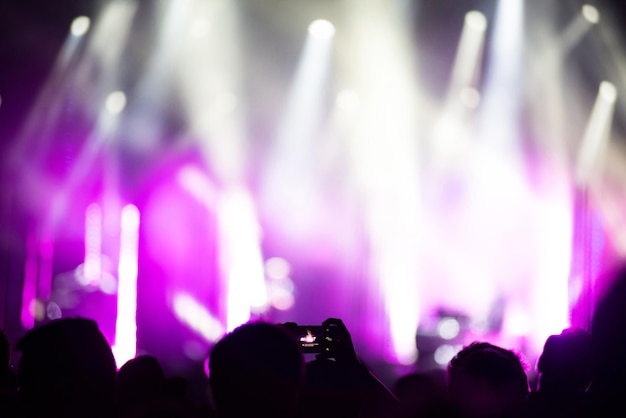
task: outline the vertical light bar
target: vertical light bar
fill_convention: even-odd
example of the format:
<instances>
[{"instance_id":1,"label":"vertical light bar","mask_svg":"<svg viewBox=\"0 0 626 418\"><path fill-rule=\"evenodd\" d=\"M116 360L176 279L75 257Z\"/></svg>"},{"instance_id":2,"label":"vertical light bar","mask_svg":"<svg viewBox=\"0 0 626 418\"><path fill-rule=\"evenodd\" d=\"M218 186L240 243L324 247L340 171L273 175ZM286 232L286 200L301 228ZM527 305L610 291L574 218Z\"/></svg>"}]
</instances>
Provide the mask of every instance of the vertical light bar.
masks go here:
<instances>
[{"instance_id":1,"label":"vertical light bar","mask_svg":"<svg viewBox=\"0 0 626 418\"><path fill-rule=\"evenodd\" d=\"M416 115L420 110L420 89L415 80L415 69L411 57L411 39L408 22L392 6L393 2L356 0L349 2L351 21L346 22L345 31L354 36L353 55L347 55L349 68L358 68L352 79L360 98L358 120L346 139L350 161L350 177L354 179L357 191L362 194L365 223L371 248L369 283L372 297L368 302L373 308L368 313L367 321L375 325L364 330L368 339L383 344L382 349L387 360L393 363L410 364L417 360L417 351L415 337L425 300L420 300L422 283L418 256L423 239L420 177L418 156L419 130ZM370 23L376 18L376 26Z\"/></svg>"},{"instance_id":2,"label":"vertical light bar","mask_svg":"<svg viewBox=\"0 0 626 418\"><path fill-rule=\"evenodd\" d=\"M600 22L600 14L597 8L588 4L584 4L581 9L581 10L565 29L561 35L561 52L563 56L570 52L594 26Z\"/></svg>"},{"instance_id":3,"label":"vertical light bar","mask_svg":"<svg viewBox=\"0 0 626 418\"><path fill-rule=\"evenodd\" d=\"M601 164L602 156L608 142L617 94L616 88L611 82L603 81L599 87L596 100L584 135L583 141L579 150L577 170L577 182L582 186L587 186L593 182L598 173L599 164Z\"/></svg>"},{"instance_id":4,"label":"vertical light bar","mask_svg":"<svg viewBox=\"0 0 626 418\"><path fill-rule=\"evenodd\" d=\"M263 261L260 246L259 228L252 202L249 195L243 189L233 189L226 192L220 201L219 210L220 246L223 250L220 262L225 275L228 281L227 300L227 332L250 320L251 313L262 312L267 306L268 302Z\"/></svg>"},{"instance_id":5,"label":"vertical light bar","mask_svg":"<svg viewBox=\"0 0 626 418\"><path fill-rule=\"evenodd\" d=\"M482 117L483 134L487 144L495 150L505 152L505 156L516 159L515 163L521 163L519 157L518 128L519 124L521 84L523 67L522 58L524 43L523 35L524 31L524 4L522 0L500 0L497 5L493 34L490 46L491 59L485 85Z\"/></svg>"},{"instance_id":6,"label":"vertical light bar","mask_svg":"<svg viewBox=\"0 0 626 418\"><path fill-rule=\"evenodd\" d=\"M450 82L448 87L447 98L443 110L436 124L433 137L436 156L434 160L436 165L441 165L444 169L450 163L457 160L449 158L466 149L469 144L469 127L465 118L470 110L478 106L480 99L480 95L476 87L481 67L481 60L484 48L487 19L480 11L470 11L465 16L463 29L459 42Z\"/></svg>"},{"instance_id":7,"label":"vertical light bar","mask_svg":"<svg viewBox=\"0 0 626 418\"><path fill-rule=\"evenodd\" d=\"M96 203L92 203L87 207L85 218L85 258L83 268L83 280L85 285L89 284L94 285L99 281L101 274L101 252L102 230L102 211L100 206Z\"/></svg>"},{"instance_id":8,"label":"vertical light bar","mask_svg":"<svg viewBox=\"0 0 626 418\"><path fill-rule=\"evenodd\" d=\"M310 155L315 155L320 140L319 135L324 122L324 116L326 96L333 43L334 26L327 20L316 20L310 24L307 36L296 71L291 81L286 107L279 124L262 185L261 203L266 212L274 215L276 224L287 231L291 235L303 241L313 233L316 213L314 207L316 180L315 176L316 162Z\"/></svg>"},{"instance_id":9,"label":"vertical light bar","mask_svg":"<svg viewBox=\"0 0 626 418\"><path fill-rule=\"evenodd\" d=\"M482 55L487 24L486 17L481 13L477 11L471 11L466 14L463 28L453 68L449 93L453 98L457 102L463 88L469 87L475 85L480 68L480 59Z\"/></svg>"},{"instance_id":10,"label":"vertical light bar","mask_svg":"<svg viewBox=\"0 0 626 418\"><path fill-rule=\"evenodd\" d=\"M121 215L120 248L118 272L118 286L117 315L115 329L115 343L113 351L118 367L136 356L136 333L137 329L136 322L137 290L138 256L138 240L140 217L139 210L134 205L130 204L123 207Z\"/></svg>"},{"instance_id":11,"label":"vertical light bar","mask_svg":"<svg viewBox=\"0 0 626 418\"><path fill-rule=\"evenodd\" d=\"M590 199L600 175L604 155L609 142L615 105L617 98L617 88L611 83L603 80L599 87L596 100L589 119L581 146L579 150L576 175L575 204L575 239L573 245L573 259L570 277L572 287L577 286L581 289L578 299L573 301L572 320L576 325L585 328L589 326L593 310L593 305L598 296L595 286L595 279L599 271L599 254L601 247L602 231L592 210Z\"/></svg>"},{"instance_id":12,"label":"vertical light bar","mask_svg":"<svg viewBox=\"0 0 626 418\"><path fill-rule=\"evenodd\" d=\"M35 318L36 298L37 276L38 265L37 256L37 247L36 236L33 234L29 234L26 241L26 253L24 271L24 278L22 292L21 319L21 323L24 329L30 329L34 326Z\"/></svg>"}]
</instances>

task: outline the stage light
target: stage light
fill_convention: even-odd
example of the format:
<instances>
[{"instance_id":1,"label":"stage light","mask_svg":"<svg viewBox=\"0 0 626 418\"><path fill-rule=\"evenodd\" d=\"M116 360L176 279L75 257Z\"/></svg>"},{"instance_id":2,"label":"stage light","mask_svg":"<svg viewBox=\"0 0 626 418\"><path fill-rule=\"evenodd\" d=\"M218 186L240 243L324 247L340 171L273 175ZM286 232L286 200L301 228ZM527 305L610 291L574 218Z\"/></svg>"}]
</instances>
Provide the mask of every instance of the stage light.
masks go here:
<instances>
[{"instance_id":1,"label":"stage light","mask_svg":"<svg viewBox=\"0 0 626 418\"><path fill-rule=\"evenodd\" d=\"M615 104L617 97L617 90L614 84L606 81L602 81L599 87L599 93L603 100L610 104Z\"/></svg>"},{"instance_id":2,"label":"stage light","mask_svg":"<svg viewBox=\"0 0 626 418\"><path fill-rule=\"evenodd\" d=\"M516 336L528 336L533 330L532 318L526 313L524 309L518 306L519 307L514 307L505 315L503 327L506 334ZM546 322L550 324L553 320L553 318L546 318ZM546 332L543 328L540 330ZM553 333L557 331L552 330Z\"/></svg>"},{"instance_id":3,"label":"stage light","mask_svg":"<svg viewBox=\"0 0 626 418\"><path fill-rule=\"evenodd\" d=\"M475 84L479 75L481 59L484 47L485 37L485 33L487 26L487 19L483 14L477 11L471 11L466 14L463 28L457 49L450 82L448 90L448 100L452 102L447 104L448 108L446 111L450 114L450 108L454 109L459 91Z\"/></svg>"},{"instance_id":4,"label":"stage light","mask_svg":"<svg viewBox=\"0 0 626 418\"><path fill-rule=\"evenodd\" d=\"M220 339L224 333L224 329L218 320L201 304L193 297L185 293L176 293L173 298L172 305L175 316L203 338L206 342L215 342Z\"/></svg>"},{"instance_id":5,"label":"stage light","mask_svg":"<svg viewBox=\"0 0 626 418\"><path fill-rule=\"evenodd\" d=\"M592 24L596 24L599 23L600 19L600 14L597 8L594 6L587 4L583 4L581 12L583 16L588 22Z\"/></svg>"},{"instance_id":6,"label":"stage light","mask_svg":"<svg viewBox=\"0 0 626 418\"><path fill-rule=\"evenodd\" d=\"M615 86L611 82L604 81L600 83L595 103L588 121L583 140L579 150L577 172L577 180L580 185L587 186L596 178L599 172L599 167L602 163L603 154L607 146L611 129L615 105L617 98L617 91Z\"/></svg>"},{"instance_id":7,"label":"stage light","mask_svg":"<svg viewBox=\"0 0 626 418\"><path fill-rule=\"evenodd\" d=\"M138 248L140 214L138 208L130 204L123 207L121 215L120 244L118 274L117 316L115 326L115 343L113 347L113 351L118 367L136 356L136 340L137 326L136 322L137 294Z\"/></svg>"},{"instance_id":8,"label":"stage light","mask_svg":"<svg viewBox=\"0 0 626 418\"><path fill-rule=\"evenodd\" d=\"M24 329L30 329L34 327L35 321L35 306L37 294L38 266L37 257L37 240L35 234L30 234L27 238L26 242L24 266L22 289L21 318L21 324Z\"/></svg>"},{"instance_id":9,"label":"stage light","mask_svg":"<svg viewBox=\"0 0 626 418\"><path fill-rule=\"evenodd\" d=\"M72 21L71 28L71 32L73 36L78 37L82 36L82 35L86 34L89 29L90 25L90 19L85 16L79 16Z\"/></svg>"},{"instance_id":10,"label":"stage light","mask_svg":"<svg viewBox=\"0 0 626 418\"><path fill-rule=\"evenodd\" d=\"M114 91L107 96L105 105L107 110L112 114L117 114L121 113L124 109L126 105L126 95L121 91Z\"/></svg>"},{"instance_id":11,"label":"stage light","mask_svg":"<svg viewBox=\"0 0 626 418\"><path fill-rule=\"evenodd\" d=\"M487 27L487 20L483 13L476 11L469 11L465 16L465 24L470 28L477 31L485 31Z\"/></svg>"},{"instance_id":12,"label":"stage light","mask_svg":"<svg viewBox=\"0 0 626 418\"><path fill-rule=\"evenodd\" d=\"M40 321L44 319L46 316L46 306L38 297L31 302L29 309L31 313L36 321Z\"/></svg>"},{"instance_id":13,"label":"stage light","mask_svg":"<svg viewBox=\"0 0 626 418\"><path fill-rule=\"evenodd\" d=\"M218 193L216 185L199 169L191 165L186 165L179 170L176 175L178 183L193 197L199 202L203 204L207 209L214 210L218 197Z\"/></svg>"},{"instance_id":14,"label":"stage light","mask_svg":"<svg viewBox=\"0 0 626 418\"><path fill-rule=\"evenodd\" d=\"M101 275L99 282L99 287L102 292L106 294L112 295L117 292L117 279L111 274L104 271Z\"/></svg>"},{"instance_id":15,"label":"stage light","mask_svg":"<svg viewBox=\"0 0 626 418\"><path fill-rule=\"evenodd\" d=\"M434 353L434 359L437 364L443 367L445 367L456 354L458 351L454 346L447 344L443 344L436 349Z\"/></svg>"},{"instance_id":16,"label":"stage light","mask_svg":"<svg viewBox=\"0 0 626 418\"><path fill-rule=\"evenodd\" d=\"M279 257L272 257L265 261L265 270L267 277L275 280L279 280L284 279L289 277L290 271L290 266L288 262L284 259Z\"/></svg>"},{"instance_id":17,"label":"stage light","mask_svg":"<svg viewBox=\"0 0 626 418\"><path fill-rule=\"evenodd\" d=\"M287 289L280 287L272 286L270 289L270 303L275 309L284 311L289 309L293 307L295 303L295 299L292 292Z\"/></svg>"},{"instance_id":18,"label":"stage light","mask_svg":"<svg viewBox=\"0 0 626 418\"><path fill-rule=\"evenodd\" d=\"M263 261L260 245L260 228L258 223L253 200L245 189L232 187L221 194L218 207L218 224L221 250L220 265L222 271L227 280L227 330L231 331L249 320L252 313L261 313L268 307L268 300Z\"/></svg>"},{"instance_id":19,"label":"stage light","mask_svg":"<svg viewBox=\"0 0 626 418\"><path fill-rule=\"evenodd\" d=\"M440 337L446 340L451 340L458 336L460 329L460 325L458 321L454 318L449 317L447 318L442 318L439 322L437 326L437 330Z\"/></svg>"},{"instance_id":20,"label":"stage light","mask_svg":"<svg viewBox=\"0 0 626 418\"><path fill-rule=\"evenodd\" d=\"M311 158L319 146L321 129L325 124L328 84L332 42L323 41L311 35L306 38L296 70L291 80L284 110L280 117L273 142L265 163L259 199L262 211L271 214L278 233L285 233L298 244L304 244L319 233L319 226L316 222L319 215L317 193L312 191L317 187L315 175L315 164Z\"/></svg>"},{"instance_id":21,"label":"stage light","mask_svg":"<svg viewBox=\"0 0 626 418\"><path fill-rule=\"evenodd\" d=\"M94 284L99 281L101 274L101 250L102 228L102 211L100 207L97 203L92 203L87 209L85 215L85 257L82 274L79 278L83 281L82 285Z\"/></svg>"},{"instance_id":22,"label":"stage light","mask_svg":"<svg viewBox=\"0 0 626 418\"><path fill-rule=\"evenodd\" d=\"M59 305L53 301L50 301L47 306L46 309L46 314L47 318L51 320L60 319L62 316L62 311Z\"/></svg>"},{"instance_id":23,"label":"stage light","mask_svg":"<svg viewBox=\"0 0 626 418\"><path fill-rule=\"evenodd\" d=\"M327 20L319 19L312 22L309 26L308 31L311 36L317 39L326 40L332 39L335 33L335 28L333 24Z\"/></svg>"},{"instance_id":24,"label":"stage light","mask_svg":"<svg viewBox=\"0 0 626 418\"><path fill-rule=\"evenodd\" d=\"M341 64L354 69L350 83L359 98L352 93L342 94L350 108L358 104L358 117L351 120L336 118L345 125L341 127L347 148L348 177L353 192L360 196L370 255L368 277L374 299L369 301L382 311L369 317L382 331L374 337L383 339L381 350L386 360L393 364L410 365L417 359L415 336L424 307L422 296L423 279L420 270L420 261L413 251L422 248L423 231L421 197L422 192L420 143L419 112L423 109L414 58L414 41L408 21L401 16L391 2L373 1L364 6L360 3L350 10L345 35L351 39L350 53ZM373 24L371 16L377 16Z\"/></svg>"},{"instance_id":25,"label":"stage light","mask_svg":"<svg viewBox=\"0 0 626 418\"><path fill-rule=\"evenodd\" d=\"M480 102L480 93L472 86L477 85L481 71L482 56L484 49L487 20L483 14L477 11L470 11L465 16L464 24L459 41L447 91L446 101L434 127L433 141L434 159L437 170L444 169L456 169L451 164L457 161L457 157L465 154L470 148L470 144L468 132L470 127L467 121L469 114L468 109L476 109Z\"/></svg>"}]
</instances>

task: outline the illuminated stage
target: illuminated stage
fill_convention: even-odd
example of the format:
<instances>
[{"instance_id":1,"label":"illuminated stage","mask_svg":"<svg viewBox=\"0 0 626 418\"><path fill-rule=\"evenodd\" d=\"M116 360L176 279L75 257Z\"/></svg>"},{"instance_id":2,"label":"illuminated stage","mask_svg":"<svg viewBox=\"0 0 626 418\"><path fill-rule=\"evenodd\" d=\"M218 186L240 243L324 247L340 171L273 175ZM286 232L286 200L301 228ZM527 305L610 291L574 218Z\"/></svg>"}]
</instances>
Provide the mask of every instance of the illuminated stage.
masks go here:
<instances>
[{"instance_id":1,"label":"illuminated stage","mask_svg":"<svg viewBox=\"0 0 626 418\"><path fill-rule=\"evenodd\" d=\"M8 301L2 323L13 338L39 323L68 315L95 318L113 347L119 365L138 353L155 354L169 371L182 372L201 363L212 344L226 332L251 319L317 325L330 316L344 319L364 360L402 370L418 367L441 367L463 344L482 339L522 352L532 362L549 336L570 325L586 327L594 300L606 284L597 277L626 253L624 202L625 159L619 66L626 59L618 23L598 5L559 1L529 2L518 0L447 2L356 0L306 2L177 0L156 2L114 1L94 2L54 23L65 34L31 102L7 133L4 162L6 270L10 272L2 290ZM16 86L2 97L1 113L10 109L18 95Z\"/></svg>"}]
</instances>

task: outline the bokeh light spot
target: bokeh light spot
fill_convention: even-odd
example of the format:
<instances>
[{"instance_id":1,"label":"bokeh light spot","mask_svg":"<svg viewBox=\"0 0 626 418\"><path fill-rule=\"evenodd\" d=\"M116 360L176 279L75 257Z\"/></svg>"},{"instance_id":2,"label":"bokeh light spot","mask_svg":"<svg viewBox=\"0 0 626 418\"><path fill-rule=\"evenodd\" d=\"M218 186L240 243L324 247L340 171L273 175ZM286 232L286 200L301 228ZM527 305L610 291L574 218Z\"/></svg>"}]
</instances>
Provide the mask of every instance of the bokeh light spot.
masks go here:
<instances>
[{"instance_id":1,"label":"bokeh light spot","mask_svg":"<svg viewBox=\"0 0 626 418\"><path fill-rule=\"evenodd\" d=\"M312 22L309 26L308 31L311 36L318 39L327 40L333 38L335 32L335 28L333 24L327 20L319 19Z\"/></svg>"},{"instance_id":2,"label":"bokeh light spot","mask_svg":"<svg viewBox=\"0 0 626 418\"><path fill-rule=\"evenodd\" d=\"M594 6L588 4L584 4L582 7L582 14L585 19L586 20L590 23L595 24L599 23L600 19L600 14L597 8Z\"/></svg>"},{"instance_id":3,"label":"bokeh light spot","mask_svg":"<svg viewBox=\"0 0 626 418\"><path fill-rule=\"evenodd\" d=\"M447 344L443 344L436 349L434 354L434 358L435 362L441 366L446 366L454 356L457 351L454 346Z\"/></svg>"},{"instance_id":4,"label":"bokeh light spot","mask_svg":"<svg viewBox=\"0 0 626 418\"><path fill-rule=\"evenodd\" d=\"M471 28L478 31L482 31L486 30L487 26L487 21L485 16L481 12L475 11L469 11L465 16L465 23Z\"/></svg>"},{"instance_id":5,"label":"bokeh light spot","mask_svg":"<svg viewBox=\"0 0 626 418\"><path fill-rule=\"evenodd\" d=\"M59 319L62 317L62 311L59 305L53 301L52 301L48 303L46 310L46 314L48 318L48 319L52 320Z\"/></svg>"},{"instance_id":6,"label":"bokeh light spot","mask_svg":"<svg viewBox=\"0 0 626 418\"><path fill-rule=\"evenodd\" d=\"M267 277L271 279L278 280L284 279L288 277L290 273L291 269L289 263L284 259L280 257L273 257L266 260L265 265L265 270Z\"/></svg>"},{"instance_id":7,"label":"bokeh light spot","mask_svg":"<svg viewBox=\"0 0 626 418\"><path fill-rule=\"evenodd\" d=\"M448 340L452 339L458 336L460 329L460 325L458 321L454 318L443 318L438 324L438 332L441 338Z\"/></svg>"},{"instance_id":8,"label":"bokeh light spot","mask_svg":"<svg viewBox=\"0 0 626 418\"><path fill-rule=\"evenodd\" d=\"M79 16L72 21L71 28L71 32L73 36L78 37L82 36L87 33L90 27L90 19L85 16Z\"/></svg>"},{"instance_id":9,"label":"bokeh light spot","mask_svg":"<svg viewBox=\"0 0 626 418\"><path fill-rule=\"evenodd\" d=\"M121 91L114 91L107 96L106 103L106 109L112 114L117 114L121 113L124 109L126 105L126 95Z\"/></svg>"}]
</instances>

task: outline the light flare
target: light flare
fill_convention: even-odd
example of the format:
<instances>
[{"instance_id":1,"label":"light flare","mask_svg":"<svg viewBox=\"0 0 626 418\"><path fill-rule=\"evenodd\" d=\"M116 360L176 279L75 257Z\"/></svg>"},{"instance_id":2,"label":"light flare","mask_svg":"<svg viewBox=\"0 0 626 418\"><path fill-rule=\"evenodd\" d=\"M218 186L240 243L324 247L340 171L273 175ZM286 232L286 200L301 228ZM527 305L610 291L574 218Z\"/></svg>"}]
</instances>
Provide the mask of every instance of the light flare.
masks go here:
<instances>
[{"instance_id":1,"label":"light flare","mask_svg":"<svg viewBox=\"0 0 626 418\"><path fill-rule=\"evenodd\" d=\"M102 271L102 256L101 252L102 240L102 211L100 205L93 203L88 206L85 215L85 258L83 266L83 274L79 277L85 282L81 284L88 285L97 284L100 279Z\"/></svg>"},{"instance_id":2,"label":"light flare","mask_svg":"<svg viewBox=\"0 0 626 418\"><path fill-rule=\"evenodd\" d=\"M224 330L220 322L201 304L191 295L184 293L176 293L173 297L173 310L175 315L180 321L184 323L201 336L207 342L217 342L224 334Z\"/></svg>"},{"instance_id":3,"label":"light flare","mask_svg":"<svg viewBox=\"0 0 626 418\"><path fill-rule=\"evenodd\" d=\"M112 348L118 367L135 357L137 345L137 326L136 321L137 295L138 252L140 213L136 206L129 204L123 207L121 214L120 245L118 272L117 315L115 325L115 343Z\"/></svg>"},{"instance_id":4,"label":"light flare","mask_svg":"<svg viewBox=\"0 0 626 418\"><path fill-rule=\"evenodd\" d=\"M268 297L265 282L264 264L260 246L260 231L253 202L250 195L242 188L231 187L220 195L218 206L218 215L220 246L221 251L220 262L222 273L227 281L227 330L230 331L249 320L252 313L264 312L268 305Z\"/></svg>"}]
</instances>

